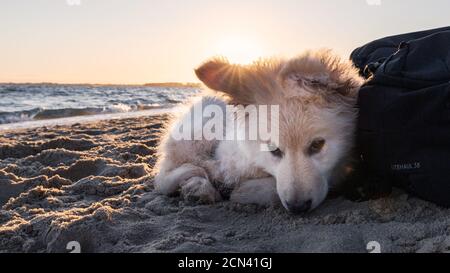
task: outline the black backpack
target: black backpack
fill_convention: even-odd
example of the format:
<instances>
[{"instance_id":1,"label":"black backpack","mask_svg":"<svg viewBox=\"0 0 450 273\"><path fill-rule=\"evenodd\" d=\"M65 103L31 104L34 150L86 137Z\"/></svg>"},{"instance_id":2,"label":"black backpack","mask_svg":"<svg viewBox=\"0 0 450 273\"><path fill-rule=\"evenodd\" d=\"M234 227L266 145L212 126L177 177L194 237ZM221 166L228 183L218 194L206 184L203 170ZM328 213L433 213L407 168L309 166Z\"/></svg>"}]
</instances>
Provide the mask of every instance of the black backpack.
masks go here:
<instances>
[{"instance_id":1,"label":"black backpack","mask_svg":"<svg viewBox=\"0 0 450 273\"><path fill-rule=\"evenodd\" d=\"M450 27L406 34L379 39L355 50L351 55L351 59L360 70L361 74L369 80L361 89L358 97L359 115L357 130L357 146L361 165L366 175L365 179L375 187L388 188L392 186L400 187L417 196L443 206L450 206Z\"/></svg>"}]
</instances>

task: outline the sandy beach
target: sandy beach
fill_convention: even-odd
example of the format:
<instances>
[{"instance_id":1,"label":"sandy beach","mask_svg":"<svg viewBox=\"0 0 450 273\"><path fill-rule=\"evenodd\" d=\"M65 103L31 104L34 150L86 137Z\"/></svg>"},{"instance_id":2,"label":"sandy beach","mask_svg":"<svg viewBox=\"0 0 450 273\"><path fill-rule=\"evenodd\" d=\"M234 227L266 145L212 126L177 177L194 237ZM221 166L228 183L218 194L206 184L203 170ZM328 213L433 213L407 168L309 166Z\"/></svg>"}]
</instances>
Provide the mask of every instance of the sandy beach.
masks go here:
<instances>
[{"instance_id":1,"label":"sandy beach","mask_svg":"<svg viewBox=\"0 0 450 273\"><path fill-rule=\"evenodd\" d=\"M234 204L226 201L212 205L201 205L185 202L179 198L171 198L155 194L152 185L152 167L155 161L156 146L162 125L169 118L165 115L100 121L87 123L0 132L0 252L70 252L66 248L70 241L80 242L82 252L369 252L366 248L370 241L379 242L382 252L450 252L450 211L396 190L389 197L357 203L340 197L327 200L317 209L307 215L295 216L278 207L263 208L252 205Z\"/></svg>"}]
</instances>

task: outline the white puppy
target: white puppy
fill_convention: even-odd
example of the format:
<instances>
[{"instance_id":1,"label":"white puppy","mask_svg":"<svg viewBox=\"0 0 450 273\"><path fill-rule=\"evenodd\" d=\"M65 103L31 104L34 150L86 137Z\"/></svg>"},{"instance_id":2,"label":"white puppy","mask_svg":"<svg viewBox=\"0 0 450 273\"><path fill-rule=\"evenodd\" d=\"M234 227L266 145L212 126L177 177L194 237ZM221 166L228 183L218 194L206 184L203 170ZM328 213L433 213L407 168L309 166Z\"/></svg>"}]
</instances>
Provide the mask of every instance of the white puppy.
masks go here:
<instances>
[{"instance_id":1,"label":"white puppy","mask_svg":"<svg viewBox=\"0 0 450 273\"><path fill-rule=\"evenodd\" d=\"M280 200L285 208L294 213L306 212L318 206L325 198L330 188L343 178L350 163L357 112L355 105L358 91L362 81L356 70L349 61L343 61L328 51L309 52L290 60L269 60L255 63L247 66L233 65L222 59L211 59L196 70L197 77L208 87L216 92L216 96L202 98L191 106L184 114L175 119L163 137L159 149L159 158L156 169L158 173L155 179L155 187L159 192L169 195L180 193L184 198L208 202L221 201L221 193L226 189L232 190L231 201L265 204ZM240 136L246 135L249 128L248 113L244 113L240 121L238 117L243 110L238 107L235 113L225 113L229 105L259 106L268 105L276 105L278 110L278 118L276 122L266 120L270 126L277 126L279 139L275 142L261 139L207 139L203 137L199 139L181 139L177 136L181 124L191 124L189 135L201 134L208 120L202 111L211 106L224 110L224 135L235 133ZM238 120L236 127L229 126L228 120ZM196 119L200 119L199 124L191 121ZM266 145L270 151L262 149Z\"/></svg>"}]
</instances>

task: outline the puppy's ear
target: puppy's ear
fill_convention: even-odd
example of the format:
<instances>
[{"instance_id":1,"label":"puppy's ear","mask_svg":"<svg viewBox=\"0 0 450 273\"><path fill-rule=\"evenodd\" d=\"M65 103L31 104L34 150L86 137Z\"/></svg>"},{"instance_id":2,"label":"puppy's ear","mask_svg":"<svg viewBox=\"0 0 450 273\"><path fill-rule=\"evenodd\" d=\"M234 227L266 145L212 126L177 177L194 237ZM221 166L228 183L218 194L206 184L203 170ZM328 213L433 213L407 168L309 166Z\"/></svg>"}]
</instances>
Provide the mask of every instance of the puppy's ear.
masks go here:
<instances>
[{"instance_id":1,"label":"puppy's ear","mask_svg":"<svg viewBox=\"0 0 450 273\"><path fill-rule=\"evenodd\" d=\"M220 58L216 58L208 61L195 70L197 77L208 87L213 90L227 94L231 99L231 103L236 104L241 104L246 105L254 103L253 94L248 89L245 82L248 77L249 72L246 67L240 65L230 64L226 59Z\"/></svg>"},{"instance_id":2,"label":"puppy's ear","mask_svg":"<svg viewBox=\"0 0 450 273\"><path fill-rule=\"evenodd\" d=\"M239 77L240 77L239 73L240 67L236 65L232 65L225 59L220 58L216 58L208 61L204 63L199 67L195 71L198 78L208 87L214 90L228 93L228 90L233 89L238 86L240 81Z\"/></svg>"},{"instance_id":3,"label":"puppy's ear","mask_svg":"<svg viewBox=\"0 0 450 273\"><path fill-rule=\"evenodd\" d=\"M332 54L332 52L328 50L323 51L319 51L319 57L322 64L324 64L328 71L329 79L328 83L327 83L330 90L341 96L348 97L356 99L359 89L364 82L364 81L360 76L358 71L350 60L342 60L339 56Z\"/></svg>"},{"instance_id":4,"label":"puppy's ear","mask_svg":"<svg viewBox=\"0 0 450 273\"><path fill-rule=\"evenodd\" d=\"M359 89L363 82L357 70L350 61L343 61L338 56L333 54L328 50L313 52L309 52L287 63L281 73L282 78L284 82L290 84L291 86L295 85L301 87L305 90L312 92L322 91L325 97L338 97L350 99L356 99Z\"/></svg>"}]
</instances>

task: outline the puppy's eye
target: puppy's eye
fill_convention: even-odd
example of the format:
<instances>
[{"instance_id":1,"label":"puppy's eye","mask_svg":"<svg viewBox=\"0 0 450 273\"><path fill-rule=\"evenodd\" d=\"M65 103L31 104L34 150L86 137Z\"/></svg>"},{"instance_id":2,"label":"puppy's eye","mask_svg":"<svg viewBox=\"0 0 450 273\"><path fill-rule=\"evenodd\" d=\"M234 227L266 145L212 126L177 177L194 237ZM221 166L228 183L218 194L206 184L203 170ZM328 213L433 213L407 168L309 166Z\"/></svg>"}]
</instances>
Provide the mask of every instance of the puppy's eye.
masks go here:
<instances>
[{"instance_id":1,"label":"puppy's eye","mask_svg":"<svg viewBox=\"0 0 450 273\"><path fill-rule=\"evenodd\" d=\"M272 154L273 155L277 157L280 157L280 159L283 155L283 153L279 148L272 144L268 144L268 148L269 150Z\"/></svg>"},{"instance_id":2,"label":"puppy's eye","mask_svg":"<svg viewBox=\"0 0 450 273\"><path fill-rule=\"evenodd\" d=\"M271 151L272 155L273 155L280 158L283 156L283 152L278 148L274 149L276 150Z\"/></svg>"},{"instance_id":3,"label":"puppy's eye","mask_svg":"<svg viewBox=\"0 0 450 273\"><path fill-rule=\"evenodd\" d=\"M309 155L313 155L319 153L320 153L324 146L326 141L322 138L315 138L311 143L308 149L308 153Z\"/></svg>"}]
</instances>

